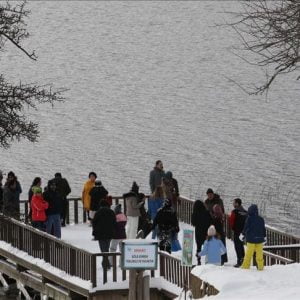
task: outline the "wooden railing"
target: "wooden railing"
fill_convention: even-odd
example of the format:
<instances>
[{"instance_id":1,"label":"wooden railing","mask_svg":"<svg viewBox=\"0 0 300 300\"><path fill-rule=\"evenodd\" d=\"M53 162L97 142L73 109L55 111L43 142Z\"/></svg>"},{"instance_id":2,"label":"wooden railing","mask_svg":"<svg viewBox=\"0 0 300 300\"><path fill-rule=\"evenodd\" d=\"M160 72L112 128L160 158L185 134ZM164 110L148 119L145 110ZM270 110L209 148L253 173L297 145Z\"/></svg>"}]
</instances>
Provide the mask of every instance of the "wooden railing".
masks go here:
<instances>
[{"instance_id":1,"label":"wooden railing","mask_svg":"<svg viewBox=\"0 0 300 300\"><path fill-rule=\"evenodd\" d=\"M122 278L118 278L117 265L117 259L121 253L101 253L93 254L65 243L51 236L34 229L16 221L4 222L4 217L0 216L1 230L1 239L6 241L33 256L41 258L71 275L77 276L83 279L90 280L94 287L97 281L96 264L97 257L112 256L112 272L108 273L107 270L103 270L103 283L110 281L115 282L122 280L126 280L127 276L126 271L122 271ZM299 261L299 247L288 248L287 244L300 244L300 238L285 233L267 226L267 231L268 245L286 246L279 249L275 248L265 247L264 256L266 265L279 264L287 264L295 261ZM163 252L159 252L159 275L171 282L181 287L189 286L189 275L191 267L182 266L180 260ZM82 203L80 198L69 198L69 215L67 219L67 223L79 223L86 222L86 214L83 210ZM190 224L194 201L184 197L180 197L180 203L177 207L177 213L180 221ZM114 205L120 203L124 206L124 212L126 209L122 196L117 196L111 198ZM21 201L21 210L24 214L24 217L28 215L28 201ZM225 227L226 234L228 238L232 238L232 232L229 225L228 218L226 218ZM154 276L153 270L150 275Z\"/></svg>"},{"instance_id":2,"label":"wooden railing","mask_svg":"<svg viewBox=\"0 0 300 300\"><path fill-rule=\"evenodd\" d=\"M0 239L10 244L14 247L25 252L34 257L42 259L57 268L64 271L68 274L73 275L92 282L92 287L96 286L96 260L97 254L93 254L66 243L54 237L16 220L4 216L0 213Z\"/></svg>"},{"instance_id":3,"label":"wooden railing","mask_svg":"<svg viewBox=\"0 0 300 300\"><path fill-rule=\"evenodd\" d=\"M167 280L168 281L182 288L186 287L188 288L190 284L190 274L192 267L184 266L181 265L181 260L170 255L164 252L159 252L159 262L160 276Z\"/></svg>"}]
</instances>

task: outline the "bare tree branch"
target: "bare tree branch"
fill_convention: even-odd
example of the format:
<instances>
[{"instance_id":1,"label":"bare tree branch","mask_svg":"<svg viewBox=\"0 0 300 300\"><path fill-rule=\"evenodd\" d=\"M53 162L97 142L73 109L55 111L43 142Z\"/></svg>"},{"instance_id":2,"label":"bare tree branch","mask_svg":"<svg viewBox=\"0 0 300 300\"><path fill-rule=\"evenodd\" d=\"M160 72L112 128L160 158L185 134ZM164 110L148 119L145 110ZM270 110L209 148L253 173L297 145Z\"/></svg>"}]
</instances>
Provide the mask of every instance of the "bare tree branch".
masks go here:
<instances>
[{"instance_id":1,"label":"bare tree branch","mask_svg":"<svg viewBox=\"0 0 300 300\"><path fill-rule=\"evenodd\" d=\"M254 62L250 62L260 67L274 71L267 71L266 82L258 86L254 92L249 92L249 94L262 94L268 91L270 87L277 78L280 75L299 71L300 55L300 0L284 0L276 1L259 0L243 2L243 11L239 13L231 13L237 20L229 24L237 34L243 46L243 50L251 52L255 54L258 59ZM296 81L300 78L297 74ZM242 58L246 61L248 59Z\"/></svg>"}]
</instances>

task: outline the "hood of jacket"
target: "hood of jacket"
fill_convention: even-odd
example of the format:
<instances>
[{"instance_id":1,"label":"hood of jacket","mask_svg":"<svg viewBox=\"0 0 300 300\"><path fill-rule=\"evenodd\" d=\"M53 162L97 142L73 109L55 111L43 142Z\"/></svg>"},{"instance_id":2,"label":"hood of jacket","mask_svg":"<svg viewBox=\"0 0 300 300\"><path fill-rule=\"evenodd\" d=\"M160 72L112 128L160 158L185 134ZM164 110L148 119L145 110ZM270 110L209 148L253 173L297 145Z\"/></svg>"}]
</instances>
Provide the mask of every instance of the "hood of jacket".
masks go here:
<instances>
[{"instance_id":1,"label":"hood of jacket","mask_svg":"<svg viewBox=\"0 0 300 300\"><path fill-rule=\"evenodd\" d=\"M257 216L258 214L258 208L256 204L252 204L248 209L248 215L251 216Z\"/></svg>"}]
</instances>

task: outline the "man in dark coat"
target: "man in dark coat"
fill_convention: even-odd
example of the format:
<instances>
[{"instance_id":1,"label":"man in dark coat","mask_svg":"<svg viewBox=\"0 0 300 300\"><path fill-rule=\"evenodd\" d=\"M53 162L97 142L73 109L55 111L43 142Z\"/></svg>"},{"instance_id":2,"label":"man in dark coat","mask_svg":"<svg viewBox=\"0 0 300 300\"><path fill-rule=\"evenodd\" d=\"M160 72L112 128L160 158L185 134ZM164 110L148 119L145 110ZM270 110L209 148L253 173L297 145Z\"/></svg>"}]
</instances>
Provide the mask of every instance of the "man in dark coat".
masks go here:
<instances>
[{"instance_id":1,"label":"man in dark coat","mask_svg":"<svg viewBox=\"0 0 300 300\"><path fill-rule=\"evenodd\" d=\"M7 175L7 179L3 190L3 214L7 215L7 216L19 219L20 217L20 194L22 193L22 189L20 184L15 175L11 170Z\"/></svg>"},{"instance_id":2,"label":"man in dark coat","mask_svg":"<svg viewBox=\"0 0 300 300\"><path fill-rule=\"evenodd\" d=\"M103 200L100 203L100 208L96 213L92 221L93 229L93 234L96 240L98 240L101 253L102 252L109 252L109 250L111 239L113 239L115 235L116 225L116 217L114 211L110 209L107 201ZM104 256L102 261L102 265L104 269L109 269L110 265L108 257Z\"/></svg>"},{"instance_id":3,"label":"man in dark coat","mask_svg":"<svg viewBox=\"0 0 300 300\"><path fill-rule=\"evenodd\" d=\"M50 180L48 183L47 189L43 194L44 200L47 201L49 205L47 210L46 211L47 218L46 225L46 231L48 234L52 234L58 238L61 238L61 222L60 217L62 209L62 205L63 201L62 198L56 189L56 185L54 180Z\"/></svg>"},{"instance_id":4,"label":"man in dark coat","mask_svg":"<svg viewBox=\"0 0 300 300\"><path fill-rule=\"evenodd\" d=\"M108 194L108 192L102 184L103 183L99 180L96 180L95 182L95 186L91 189L90 194L91 198L90 211L90 216L92 220L94 216L100 207L100 203L102 200L106 200L106 198Z\"/></svg>"},{"instance_id":5,"label":"man in dark coat","mask_svg":"<svg viewBox=\"0 0 300 300\"><path fill-rule=\"evenodd\" d=\"M214 205L218 204L221 208L224 214L224 211L225 213L223 201L218 194L214 193L214 192L210 187L207 191L207 199L205 201L205 205L207 210L212 214L213 214L213 209Z\"/></svg>"},{"instance_id":6,"label":"man in dark coat","mask_svg":"<svg viewBox=\"0 0 300 300\"><path fill-rule=\"evenodd\" d=\"M179 227L177 215L173 208L170 200L166 199L163 207L159 209L155 218L153 222L153 228L158 225L158 237L160 241L159 245L160 249L161 250L166 251L171 254L171 245L173 236L177 234L179 231Z\"/></svg>"},{"instance_id":7,"label":"man in dark coat","mask_svg":"<svg viewBox=\"0 0 300 300\"><path fill-rule=\"evenodd\" d=\"M67 180L68 179L63 178L61 173L56 173L54 179L51 179L55 182L56 186L56 190L59 194L61 196L62 202L61 222L61 226L63 226L63 228L66 224L66 219L68 215L69 209L69 204L67 198L67 196L71 193L71 189Z\"/></svg>"},{"instance_id":8,"label":"man in dark coat","mask_svg":"<svg viewBox=\"0 0 300 300\"><path fill-rule=\"evenodd\" d=\"M161 185L162 183L162 179L165 175L165 173L163 169L163 164L161 160L157 160L154 169L150 172L149 181L151 193L153 193L156 187Z\"/></svg>"},{"instance_id":9,"label":"man in dark coat","mask_svg":"<svg viewBox=\"0 0 300 300\"><path fill-rule=\"evenodd\" d=\"M192 225L195 227L195 238L197 246L197 252L196 250L197 255L202 249L202 246L204 243L207 237L207 231L209 227L213 224L212 216L210 214L207 210L203 202L197 199L194 203L192 215L191 220ZM197 256L198 264L199 266L201 263L201 257Z\"/></svg>"},{"instance_id":10,"label":"man in dark coat","mask_svg":"<svg viewBox=\"0 0 300 300\"><path fill-rule=\"evenodd\" d=\"M241 268L245 269L249 269L254 252L256 253L256 258L257 266L258 270L263 270L264 266L263 253L263 244L265 241L266 235L266 231L264 219L258 215L258 209L257 205L253 204L248 208L248 214L243 231L247 243L247 247L244 259Z\"/></svg>"},{"instance_id":11,"label":"man in dark coat","mask_svg":"<svg viewBox=\"0 0 300 300\"><path fill-rule=\"evenodd\" d=\"M231 213L229 220L232 231L233 229L234 235L234 245L237 257L237 264L233 267L240 267L243 261L244 257L245 254L243 241L239 238L243 230L247 216L247 211L243 208L241 198L237 198L233 200L233 204L234 208Z\"/></svg>"},{"instance_id":12,"label":"man in dark coat","mask_svg":"<svg viewBox=\"0 0 300 300\"><path fill-rule=\"evenodd\" d=\"M162 185L166 194L166 197L170 200L175 211L177 212L177 204L180 204L179 193L178 183L176 179L172 177L174 176L173 175L171 171L169 171L165 173L165 176L162 181L163 181L163 184Z\"/></svg>"}]
</instances>

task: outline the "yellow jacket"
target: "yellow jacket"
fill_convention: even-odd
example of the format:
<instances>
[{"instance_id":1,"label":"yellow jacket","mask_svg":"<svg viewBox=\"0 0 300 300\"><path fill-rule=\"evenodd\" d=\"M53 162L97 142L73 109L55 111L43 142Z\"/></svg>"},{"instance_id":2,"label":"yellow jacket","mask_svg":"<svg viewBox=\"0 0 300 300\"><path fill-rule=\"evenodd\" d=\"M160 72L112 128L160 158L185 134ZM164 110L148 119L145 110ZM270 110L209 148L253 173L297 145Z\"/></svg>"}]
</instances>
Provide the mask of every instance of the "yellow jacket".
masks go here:
<instances>
[{"instance_id":1,"label":"yellow jacket","mask_svg":"<svg viewBox=\"0 0 300 300\"><path fill-rule=\"evenodd\" d=\"M88 180L84 185L82 193L82 197L83 205L84 209L89 210L90 210L91 199L90 194L91 189L95 186L95 182Z\"/></svg>"}]
</instances>

